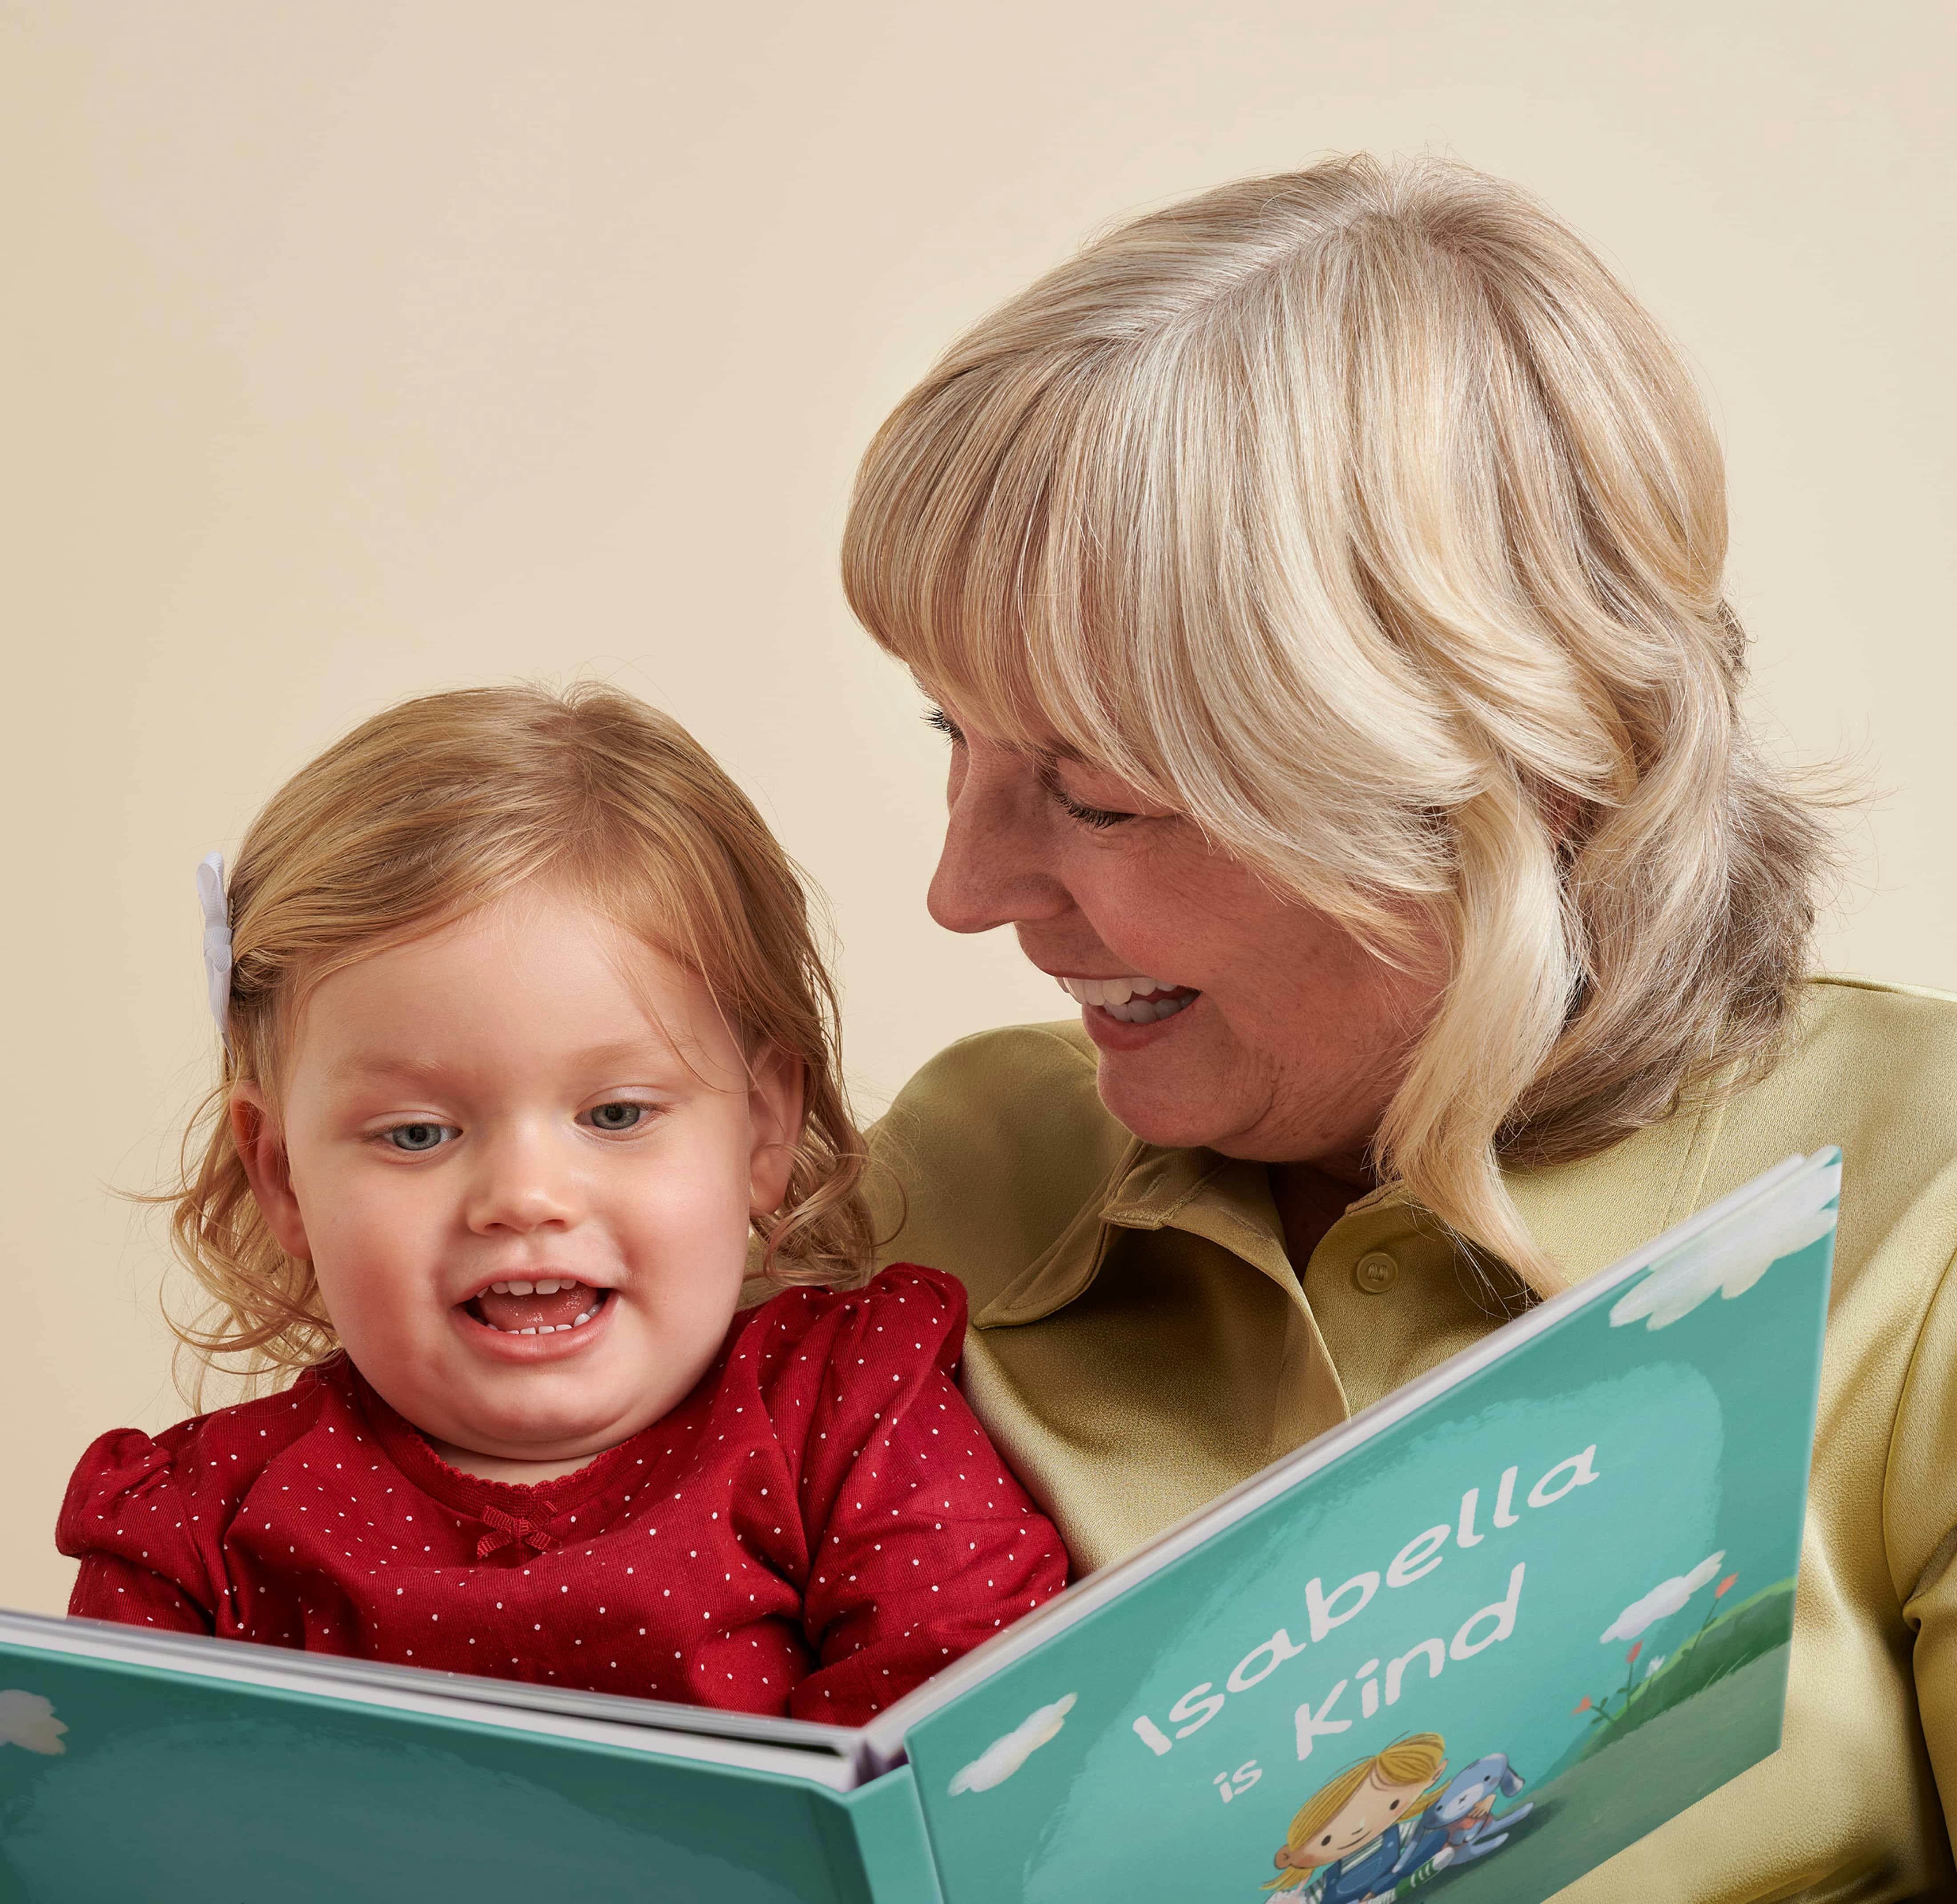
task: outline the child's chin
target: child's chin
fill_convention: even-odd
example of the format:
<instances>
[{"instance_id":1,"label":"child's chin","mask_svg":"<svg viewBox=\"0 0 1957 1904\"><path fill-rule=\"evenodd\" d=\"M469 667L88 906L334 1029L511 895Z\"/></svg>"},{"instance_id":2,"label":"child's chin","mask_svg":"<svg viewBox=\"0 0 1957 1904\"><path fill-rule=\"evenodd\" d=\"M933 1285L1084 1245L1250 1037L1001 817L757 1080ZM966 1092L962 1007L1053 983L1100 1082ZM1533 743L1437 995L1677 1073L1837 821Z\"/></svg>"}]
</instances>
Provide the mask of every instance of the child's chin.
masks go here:
<instances>
[{"instance_id":1,"label":"child's chin","mask_svg":"<svg viewBox=\"0 0 1957 1904\"><path fill-rule=\"evenodd\" d=\"M484 1410L453 1425L460 1440L442 1453L451 1465L480 1474L493 1469L489 1478L518 1482L543 1481L583 1466L636 1431L632 1420L601 1417L588 1409L575 1415L555 1415ZM531 1465L548 1470L533 1476L505 1470Z\"/></svg>"}]
</instances>

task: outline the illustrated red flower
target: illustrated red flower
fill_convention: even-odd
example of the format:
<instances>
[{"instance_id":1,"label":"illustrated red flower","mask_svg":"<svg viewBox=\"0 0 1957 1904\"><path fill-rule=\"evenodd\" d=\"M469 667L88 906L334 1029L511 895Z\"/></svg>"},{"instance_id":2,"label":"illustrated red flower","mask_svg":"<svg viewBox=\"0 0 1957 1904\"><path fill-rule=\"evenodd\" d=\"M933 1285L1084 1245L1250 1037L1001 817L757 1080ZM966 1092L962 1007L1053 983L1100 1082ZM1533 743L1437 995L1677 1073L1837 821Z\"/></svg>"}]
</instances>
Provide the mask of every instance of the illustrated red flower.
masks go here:
<instances>
[{"instance_id":1,"label":"illustrated red flower","mask_svg":"<svg viewBox=\"0 0 1957 1904\"><path fill-rule=\"evenodd\" d=\"M1715 1599L1723 1596L1735 1583L1738 1577L1736 1573L1727 1576L1718 1583L1715 1589Z\"/></svg>"},{"instance_id":2,"label":"illustrated red flower","mask_svg":"<svg viewBox=\"0 0 1957 1904\"><path fill-rule=\"evenodd\" d=\"M1627 1656L1627 1663L1634 1663L1639 1656L1642 1649L1642 1643L1641 1640L1633 1644Z\"/></svg>"},{"instance_id":3,"label":"illustrated red flower","mask_svg":"<svg viewBox=\"0 0 1957 1904\"><path fill-rule=\"evenodd\" d=\"M1592 1698L1586 1694L1576 1708L1573 1709L1573 1716L1581 1713L1591 1709L1593 1703Z\"/></svg>"}]
</instances>

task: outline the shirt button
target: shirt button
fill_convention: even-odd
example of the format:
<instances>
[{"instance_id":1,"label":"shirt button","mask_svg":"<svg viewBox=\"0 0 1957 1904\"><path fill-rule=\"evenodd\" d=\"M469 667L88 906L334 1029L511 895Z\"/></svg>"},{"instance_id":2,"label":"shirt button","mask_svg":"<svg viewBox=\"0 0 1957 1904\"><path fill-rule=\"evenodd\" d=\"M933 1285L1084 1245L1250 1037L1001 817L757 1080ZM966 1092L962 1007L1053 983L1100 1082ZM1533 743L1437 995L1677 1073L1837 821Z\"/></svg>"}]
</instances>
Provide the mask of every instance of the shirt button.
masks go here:
<instances>
[{"instance_id":1,"label":"shirt button","mask_svg":"<svg viewBox=\"0 0 1957 1904\"><path fill-rule=\"evenodd\" d=\"M1361 1290L1374 1294L1382 1293L1391 1287L1398 1277L1398 1264L1393 1256L1383 1251L1374 1251L1361 1257L1355 1267L1355 1279Z\"/></svg>"}]
</instances>

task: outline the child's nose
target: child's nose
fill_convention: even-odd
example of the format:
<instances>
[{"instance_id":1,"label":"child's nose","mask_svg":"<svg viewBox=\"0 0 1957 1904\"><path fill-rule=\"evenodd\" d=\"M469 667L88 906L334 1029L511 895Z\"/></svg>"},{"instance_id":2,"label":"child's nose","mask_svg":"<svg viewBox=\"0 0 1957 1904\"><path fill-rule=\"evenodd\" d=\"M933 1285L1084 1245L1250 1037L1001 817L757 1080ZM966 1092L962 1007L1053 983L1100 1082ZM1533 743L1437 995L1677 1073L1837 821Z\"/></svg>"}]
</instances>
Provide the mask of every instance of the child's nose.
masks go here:
<instances>
[{"instance_id":1,"label":"child's nose","mask_svg":"<svg viewBox=\"0 0 1957 1904\"><path fill-rule=\"evenodd\" d=\"M576 1220L580 1206L575 1162L543 1131L515 1131L502 1134L480 1150L480 1164L472 1184L468 1219L471 1229L480 1232L504 1230L525 1234L551 1226L566 1227Z\"/></svg>"}]
</instances>

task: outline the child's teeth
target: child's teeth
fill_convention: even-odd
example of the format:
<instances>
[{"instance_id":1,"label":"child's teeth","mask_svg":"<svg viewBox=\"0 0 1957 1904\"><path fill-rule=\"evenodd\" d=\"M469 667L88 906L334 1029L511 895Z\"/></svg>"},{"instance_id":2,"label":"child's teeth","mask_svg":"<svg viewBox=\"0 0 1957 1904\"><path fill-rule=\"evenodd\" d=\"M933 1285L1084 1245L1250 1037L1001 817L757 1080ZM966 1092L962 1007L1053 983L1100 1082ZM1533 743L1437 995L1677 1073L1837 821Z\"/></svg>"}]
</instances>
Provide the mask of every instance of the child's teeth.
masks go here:
<instances>
[{"instance_id":1,"label":"child's teeth","mask_svg":"<svg viewBox=\"0 0 1957 1904\"><path fill-rule=\"evenodd\" d=\"M595 1319L602 1309L608 1292L604 1288L585 1286L577 1278L564 1276L527 1281L521 1279L499 1280L485 1287L484 1296L552 1298L566 1294L583 1294L588 1300L588 1307L571 1319L559 1323L542 1322L521 1327L516 1326L514 1317L507 1324L482 1313L480 1304L471 1305L477 1320L504 1333L527 1335L567 1333Z\"/></svg>"}]
</instances>

